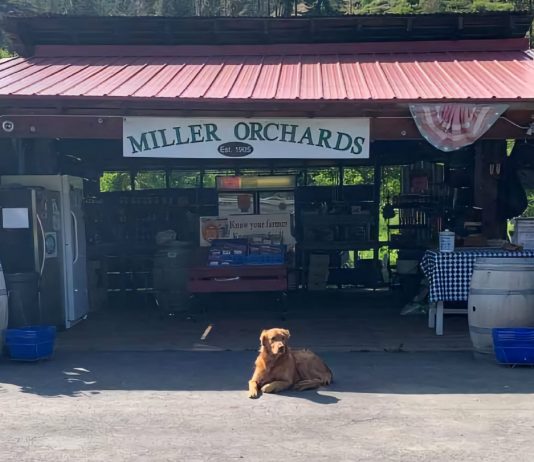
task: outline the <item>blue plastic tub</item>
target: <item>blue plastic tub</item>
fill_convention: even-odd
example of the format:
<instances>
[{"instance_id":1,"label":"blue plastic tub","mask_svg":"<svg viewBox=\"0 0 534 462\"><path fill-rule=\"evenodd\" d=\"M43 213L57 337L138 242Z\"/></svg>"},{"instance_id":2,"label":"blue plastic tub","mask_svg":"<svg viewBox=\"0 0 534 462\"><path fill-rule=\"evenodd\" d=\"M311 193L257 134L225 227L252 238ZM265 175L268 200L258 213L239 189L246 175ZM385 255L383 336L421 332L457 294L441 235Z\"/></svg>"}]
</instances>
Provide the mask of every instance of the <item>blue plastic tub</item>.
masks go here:
<instances>
[{"instance_id":1,"label":"blue plastic tub","mask_svg":"<svg viewBox=\"0 0 534 462\"><path fill-rule=\"evenodd\" d=\"M513 365L534 365L534 328L496 328L492 330L494 346L494 350L497 361L502 364Z\"/></svg>"},{"instance_id":2,"label":"blue plastic tub","mask_svg":"<svg viewBox=\"0 0 534 462\"><path fill-rule=\"evenodd\" d=\"M10 359L24 361L36 361L49 358L53 355L56 335L56 328L53 326L28 326L19 328L6 330L5 341L8 351Z\"/></svg>"}]
</instances>

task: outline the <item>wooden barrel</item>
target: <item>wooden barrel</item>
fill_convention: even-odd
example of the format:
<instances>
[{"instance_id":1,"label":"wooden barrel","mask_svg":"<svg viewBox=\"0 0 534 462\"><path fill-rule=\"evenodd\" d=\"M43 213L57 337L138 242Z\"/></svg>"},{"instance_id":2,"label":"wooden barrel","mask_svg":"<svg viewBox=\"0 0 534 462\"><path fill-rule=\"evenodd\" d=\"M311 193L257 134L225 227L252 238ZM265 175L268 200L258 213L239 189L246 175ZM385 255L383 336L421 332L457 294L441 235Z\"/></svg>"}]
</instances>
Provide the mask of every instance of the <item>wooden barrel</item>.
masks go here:
<instances>
[{"instance_id":1,"label":"wooden barrel","mask_svg":"<svg viewBox=\"0 0 534 462\"><path fill-rule=\"evenodd\" d=\"M485 354L493 354L492 328L500 327L534 327L534 258L517 258L481 258L476 261L471 281L468 303L468 318L470 335L475 352Z\"/></svg>"}]
</instances>

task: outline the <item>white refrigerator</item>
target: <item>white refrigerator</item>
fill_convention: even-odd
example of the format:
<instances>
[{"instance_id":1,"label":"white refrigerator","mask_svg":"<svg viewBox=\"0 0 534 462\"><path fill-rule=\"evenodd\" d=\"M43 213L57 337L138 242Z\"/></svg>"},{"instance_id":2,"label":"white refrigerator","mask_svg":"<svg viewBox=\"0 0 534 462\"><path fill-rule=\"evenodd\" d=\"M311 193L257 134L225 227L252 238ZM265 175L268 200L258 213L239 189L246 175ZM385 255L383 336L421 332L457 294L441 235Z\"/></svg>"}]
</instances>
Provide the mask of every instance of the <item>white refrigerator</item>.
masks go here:
<instances>
[{"instance_id":1,"label":"white refrigerator","mask_svg":"<svg viewBox=\"0 0 534 462\"><path fill-rule=\"evenodd\" d=\"M1 176L1 185L11 185L18 184L24 186L42 187L52 191L60 192L61 231L64 248L64 258L61 270L62 278L63 304L65 312L65 327L69 328L84 318L89 310L88 290L87 285L86 248L86 239L83 209L83 180L77 177L62 175L16 175L11 176Z\"/></svg>"}]
</instances>

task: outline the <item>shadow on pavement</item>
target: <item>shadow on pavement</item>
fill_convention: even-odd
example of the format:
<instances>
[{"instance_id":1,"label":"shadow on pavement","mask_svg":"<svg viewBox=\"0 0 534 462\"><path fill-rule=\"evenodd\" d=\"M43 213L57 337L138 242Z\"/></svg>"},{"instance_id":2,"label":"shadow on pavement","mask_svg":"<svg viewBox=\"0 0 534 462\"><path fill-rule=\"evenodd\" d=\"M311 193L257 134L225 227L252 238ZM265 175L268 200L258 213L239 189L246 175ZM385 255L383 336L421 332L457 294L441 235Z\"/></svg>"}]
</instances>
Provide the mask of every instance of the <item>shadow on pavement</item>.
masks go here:
<instances>
[{"instance_id":1,"label":"shadow on pavement","mask_svg":"<svg viewBox=\"0 0 534 462\"><path fill-rule=\"evenodd\" d=\"M335 396L329 394L330 390L327 386L326 388L318 390L314 390L301 392L289 391L280 395L290 398L295 399L304 399L312 402L318 404L330 405L331 404L337 404L341 399Z\"/></svg>"},{"instance_id":2,"label":"shadow on pavement","mask_svg":"<svg viewBox=\"0 0 534 462\"><path fill-rule=\"evenodd\" d=\"M110 352L58 353L52 360L38 363L18 363L0 360L0 393L10 385L17 387L23 392L48 397L82 397L115 390L138 391L147 390L193 392L222 391L242 391L245 400L247 383L251 374L255 352ZM475 360L470 353L435 353L324 353L323 357L334 372L334 383L329 387L316 391L283 393L289 399L304 399L320 404L334 404L339 401L344 393L401 394L463 394L534 393L534 381L532 377L532 369L500 367L493 363Z\"/></svg>"}]
</instances>

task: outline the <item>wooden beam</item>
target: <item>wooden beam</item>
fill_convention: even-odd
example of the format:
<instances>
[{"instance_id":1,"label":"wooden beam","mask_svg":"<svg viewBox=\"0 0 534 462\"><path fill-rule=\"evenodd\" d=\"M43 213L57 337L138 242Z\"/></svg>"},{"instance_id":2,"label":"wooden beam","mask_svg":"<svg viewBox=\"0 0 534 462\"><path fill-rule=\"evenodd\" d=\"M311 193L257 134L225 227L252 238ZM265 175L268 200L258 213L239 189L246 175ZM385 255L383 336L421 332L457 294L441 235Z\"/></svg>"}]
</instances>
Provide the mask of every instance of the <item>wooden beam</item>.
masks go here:
<instances>
[{"instance_id":1,"label":"wooden beam","mask_svg":"<svg viewBox=\"0 0 534 462\"><path fill-rule=\"evenodd\" d=\"M409 118L400 118L392 117L390 118L380 118L372 119L371 124L371 138L374 140L418 140L423 139L413 119ZM507 116L508 120L501 118L483 135L481 139L494 140L521 139L534 139L532 135L527 135L526 130L517 126L526 127L533 119L529 119L530 113L519 116Z\"/></svg>"},{"instance_id":2,"label":"wooden beam","mask_svg":"<svg viewBox=\"0 0 534 462\"><path fill-rule=\"evenodd\" d=\"M24 116L14 115L16 116L4 116L0 117L0 138L49 138L53 139L57 138L76 139L122 139L122 117L71 116L46 116L42 115ZM13 127L10 132L10 127Z\"/></svg>"},{"instance_id":3,"label":"wooden beam","mask_svg":"<svg viewBox=\"0 0 534 462\"><path fill-rule=\"evenodd\" d=\"M42 115L20 115L0 116L0 138L31 138L90 139L122 139L122 116L70 115ZM419 140L423 139L412 118L408 116L392 116L390 117L371 117L371 140L375 141L384 140ZM534 139L534 136L527 136L526 131L516 125L525 126L530 122L530 112L507 113L507 117L512 123L502 118L484 135L482 139L504 140L509 139ZM280 112L276 111L247 112L239 111L226 111L222 112L193 110L185 111L175 110L171 112L164 111L140 112L134 111L129 115L191 117L280 117ZM283 114L288 117L310 117L310 113L304 113L297 112ZM324 117L333 116L328 109L320 112Z\"/></svg>"},{"instance_id":4,"label":"wooden beam","mask_svg":"<svg viewBox=\"0 0 534 462\"><path fill-rule=\"evenodd\" d=\"M221 112L236 113L278 111L277 116L298 112L303 114L312 113L319 116L326 112L339 117L353 115L365 116L365 111L374 111L375 115L390 115L391 111L402 111L402 115L409 115L407 108L408 103L401 103L390 100L357 101L297 100L265 100L253 101L248 99L242 100L208 99L146 98L119 98L101 97L91 98L83 97L70 99L54 97L26 97L0 96L0 114L5 115L19 114L23 115L34 114L34 111L46 110L49 115L96 115L116 116L137 115L150 115L159 111L167 111L171 114L183 111ZM534 100L531 105L534 109Z\"/></svg>"},{"instance_id":5,"label":"wooden beam","mask_svg":"<svg viewBox=\"0 0 534 462\"><path fill-rule=\"evenodd\" d=\"M251 47L250 45L157 45L140 46L112 45L89 45L81 47L77 45L37 45L35 52L37 57L100 57L161 57L178 56L182 57L215 56L240 56L287 55L306 56L352 54L379 54L410 53L451 52L459 51L464 52L501 51L515 51L528 49L528 39L521 38L498 40L476 40L397 42L343 43L292 44L268 44Z\"/></svg>"},{"instance_id":6,"label":"wooden beam","mask_svg":"<svg viewBox=\"0 0 534 462\"><path fill-rule=\"evenodd\" d=\"M383 100L296 100L202 99L158 98L145 98L131 97L127 98L105 97L83 97L65 98L53 96L5 96L0 96L0 115L27 115L39 113L54 115L61 115L138 116L150 116L159 113L163 116L171 116L188 111L209 114L252 114L260 115L269 112L276 112L276 117L298 114L317 117L377 117L400 116L410 117L408 106L414 101L389 99ZM534 113L534 99L511 102L506 100L470 100L470 104L494 104L499 103L508 104L511 108L506 114L523 111L529 116ZM450 99L447 103L466 103L465 99ZM443 104L444 100L427 100L426 104Z\"/></svg>"}]
</instances>

